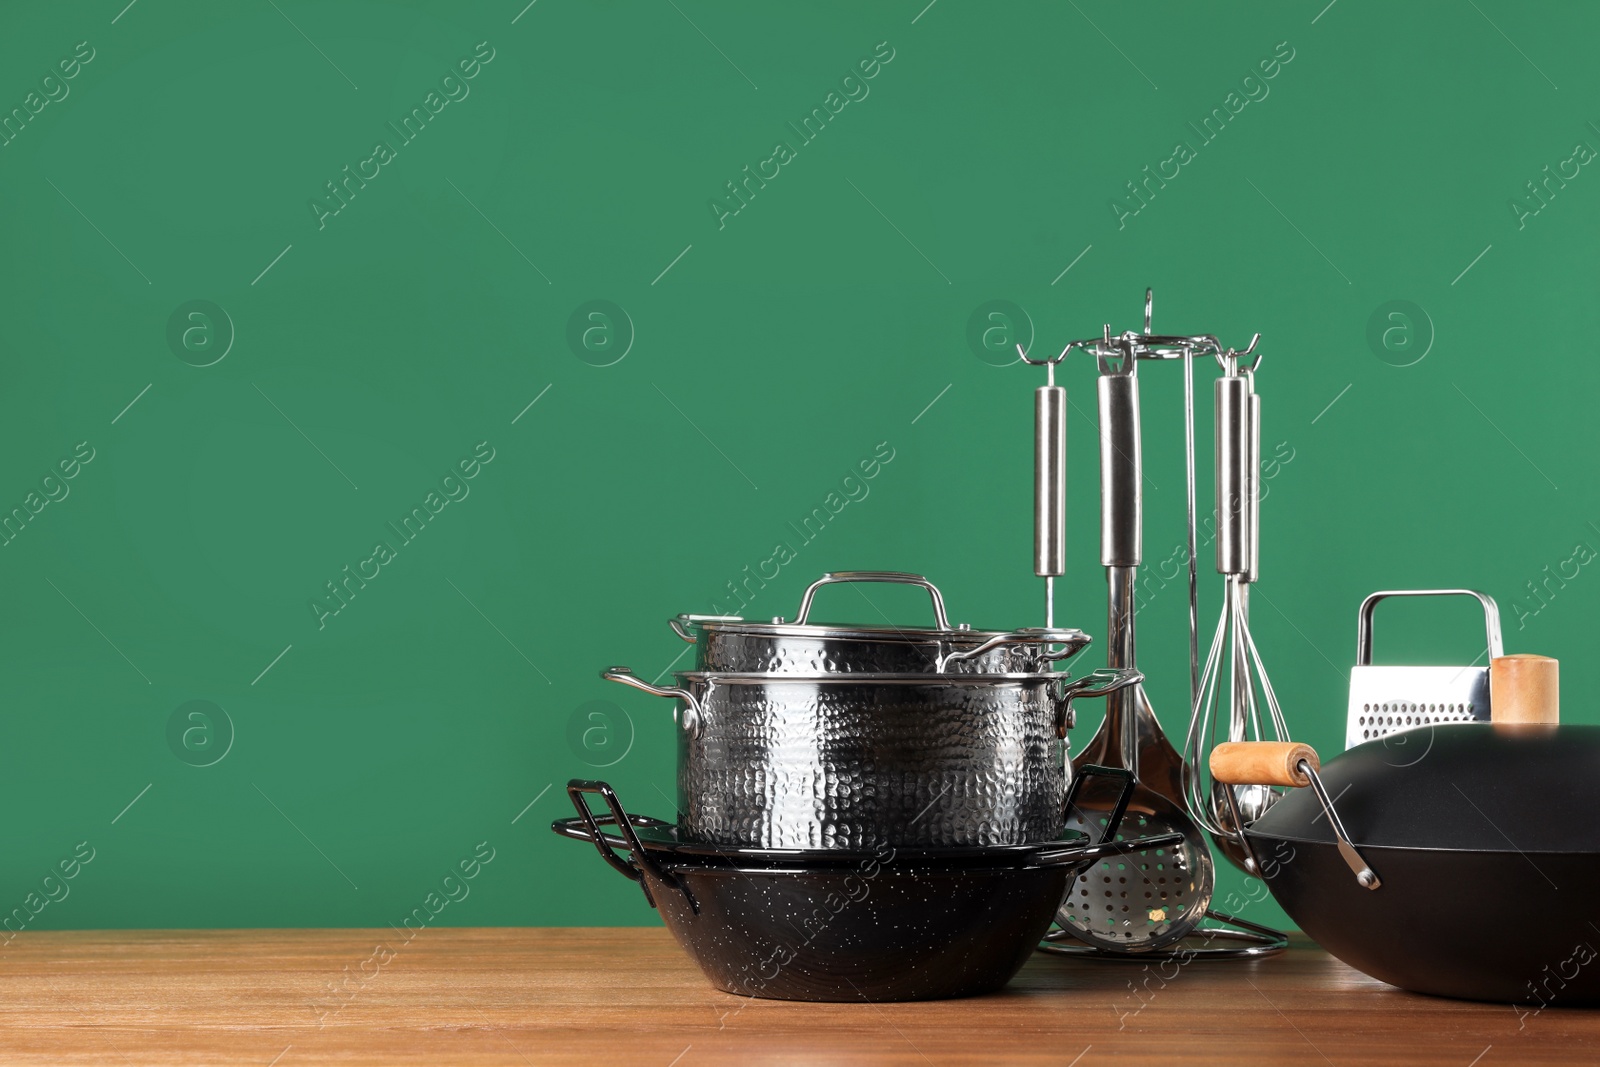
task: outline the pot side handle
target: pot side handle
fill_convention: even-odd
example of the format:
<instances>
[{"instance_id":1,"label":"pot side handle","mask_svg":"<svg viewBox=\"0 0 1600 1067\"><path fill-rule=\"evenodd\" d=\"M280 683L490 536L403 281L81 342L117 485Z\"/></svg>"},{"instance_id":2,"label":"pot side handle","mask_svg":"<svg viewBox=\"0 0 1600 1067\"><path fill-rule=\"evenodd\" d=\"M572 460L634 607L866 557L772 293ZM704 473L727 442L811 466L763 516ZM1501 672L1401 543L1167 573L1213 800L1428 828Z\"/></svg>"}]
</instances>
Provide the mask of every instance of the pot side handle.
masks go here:
<instances>
[{"instance_id":1,"label":"pot side handle","mask_svg":"<svg viewBox=\"0 0 1600 1067\"><path fill-rule=\"evenodd\" d=\"M656 904L641 871L648 868L653 874L662 875L643 848L613 789L607 782L573 779L568 782L567 793L603 859L614 869L640 886L648 903L655 909ZM632 862L622 858L606 843L598 822L583 794L598 794L604 801L622 837L627 844Z\"/></svg>"},{"instance_id":2,"label":"pot side handle","mask_svg":"<svg viewBox=\"0 0 1600 1067\"><path fill-rule=\"evenodd\" d=\"M1056 720L1058 738L1065 738L1067 730L1074 725L1075 716L1072 704L1075 699L1102 697L1122 689L1142 682L1145 676L1135 668L1104 668L1092 672L1084 677L1066 682L1058 698L1059 703Z\"/></svg>"},{"instance_id":3,"label":"pot side handle","mask_svg":"<svg viewBox=\"0 0 1600 1067\"><path fill-rule=\"evenodd\" d=\"M684 702L685 708L681 724L683 729L692 736L697 735L703 714L702 706L694 694L685 688L656 686L635 675L627 666L611 666L600 673L601 678L626 685L656 696L676 698Z\"/></svg>"},{"instance_id":4,"label":"pot side handle","mask_svg":"<svg viewBox=\"0 0 1600 1067\"><path fill-rule=\"evenodd\" d=\"M945 653L936 665L936 672L943 673L949 664L977 658L998 647L1023 644L1042 645L1061 645L1059 649L1044 648L1041 658L1047 662L1054 662L1077 653L1090 644L1091 640L1082 630L1058 628L1023 628L993 636L975 647Z\"/></svg>"},{"instance_id":5,"label":"pot side handle","mask_svg":"<svg viewBox=\"0 0 1600 1067\"><path fill-rule=\"evenodd\" d=\"M697 638L693 630L696 625L708 622L722 622L735 623L744 621L742 616L706 614L681 613L669 620L669 626L680 639L689 644L697 644Z\"/></svg>"},{"instance_id":6,"label":"pot side handle","mask_svg":"<svg viewBox=\"0 0 1600 1067\"><path fill-rule=\"evenodd\" d=\"M1092 843L1096 848L1114 840L1136 784L1133 773L1130 769L1109 767L1098 765L1085 765L1075 769L1072 783L1065 796L1063 807L1063 818L1071 813L1084 779L1092 777L1104 777L1115 778L1122 783L1118 798L1098 839Z\"/></svg>"}]
</instances>

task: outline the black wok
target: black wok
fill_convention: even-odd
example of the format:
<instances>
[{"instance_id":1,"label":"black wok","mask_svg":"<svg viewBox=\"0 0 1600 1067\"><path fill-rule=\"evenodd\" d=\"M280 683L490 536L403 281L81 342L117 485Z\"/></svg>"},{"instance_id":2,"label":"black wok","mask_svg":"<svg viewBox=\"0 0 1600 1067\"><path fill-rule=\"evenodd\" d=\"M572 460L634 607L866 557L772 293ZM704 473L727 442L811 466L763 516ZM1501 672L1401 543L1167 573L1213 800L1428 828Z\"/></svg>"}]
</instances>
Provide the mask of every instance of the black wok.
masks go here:
<instances>
[{"instance_id":1,"label":"black wok","mask_svg":"<svg viewBox=\"0 0 1600 1067\"><path fill-rule=\"evenodd\" d=\"M1457 998L1549 1006L1600 1004L1600 726L1451 723L1417 729L1368 742L1331 759L1319 772L1315 754L1305 745L1262 743L1219 745L1211 762L1216 781L1235 784L1310 786L1291 790L1243 832L1255 867L1292 920L1331 954L1372 977L1409 990Z\"/></svg>"}]
</instances>

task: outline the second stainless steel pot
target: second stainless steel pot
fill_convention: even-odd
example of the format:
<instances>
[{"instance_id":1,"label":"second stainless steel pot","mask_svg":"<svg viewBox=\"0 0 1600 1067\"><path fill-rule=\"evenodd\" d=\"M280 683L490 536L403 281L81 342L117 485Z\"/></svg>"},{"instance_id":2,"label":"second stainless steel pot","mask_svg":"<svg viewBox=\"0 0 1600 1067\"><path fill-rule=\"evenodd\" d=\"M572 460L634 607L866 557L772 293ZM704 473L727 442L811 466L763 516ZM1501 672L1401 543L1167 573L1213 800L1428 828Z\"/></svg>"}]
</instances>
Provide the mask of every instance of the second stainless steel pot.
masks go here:
<instances>
[{"instance_id":1,"label":"second stainless steel pot","mask_svg":"<svg viewBox=\"0 0 1600 1067\"><path fill-rule=\"evenodd\" d=\"M1019 844L1055 838L1062 829L1066 759L1063 740L1076 698L1104 695L1143 679L1136 670L1102 671L1075 680L1058 673L996 675L926 674L793 675L679 672L677 687L656 687L618 666L602 676L657 695L677 698L679 827L685 837L720 844L780 848L857 848Z\"/></svg>"}]
</instances>

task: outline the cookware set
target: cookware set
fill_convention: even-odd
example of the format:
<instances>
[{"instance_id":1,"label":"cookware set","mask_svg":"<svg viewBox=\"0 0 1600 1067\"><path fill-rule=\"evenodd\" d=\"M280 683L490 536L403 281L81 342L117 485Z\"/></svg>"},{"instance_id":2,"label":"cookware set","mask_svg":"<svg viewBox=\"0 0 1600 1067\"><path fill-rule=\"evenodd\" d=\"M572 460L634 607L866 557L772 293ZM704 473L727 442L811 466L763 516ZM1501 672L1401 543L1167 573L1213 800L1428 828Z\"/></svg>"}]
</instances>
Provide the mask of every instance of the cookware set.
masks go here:
<instances>
[{"instance_id":1,"label":"cookware set","mask_svg":"<svg viewBox=\"0 0 1600 1067\"><path fill-rule=\"evenodd\" d=\"M1600 924L1589 905L1600 893L1600 727L1558 725L1557 663L1540 656L1504 656L1494 600L1470 589L1377 591L1360 604L1345 752L1323 765L1309 746L1294 742L1250 625L1250 589L1260 576L1260 335L1238 350L1209 335L1155 335L1147 292L1143 329L1071 342L1049 359L1018 355L1047 374L1035 397L1034 573L1044 580L1044 626L986 630L950 623L942 593L924 576L891 571L830 571L805 589L793 620L680 613L669 624L696 656L667 686L615 665L601 676L673 701L678 809L670 820L629 811L607 783L574 779L567 789L578 816L552 824L559 835L588 842L642 893L715 988L747 996L816 1001L882 1001L964 996L1000 989L1035 949L1096 960L1233 959L1271 957L1287 944L1282 933L1213 909L1214 852L1264 882L1292 920L1336 957L1380 980L1419 992L1530 1005L1600 1003ZM1143 532L1139 368L1177 362L1183 372L1189 608L1189 725L1181 755L1161 730L1137 666L1135 621ZM1101 560L1108 582L1105 668L1072 674L1090 637L1055 623L1065 549L1066 393L1056 369L1079 349L1096 360L1101 488ZM1386 597L1472 595L1485 610L1488 667L1375 666L1372 662L1372 611ZM1205 659L1200 658L1194 366L1215 361L1215 530L1222 608ZM907 584L928 592L931 626L814 622L819 589ZM1105 697L1107 710L1093 738L1069 756L1076 701Z\"/></svg>"}]
</instances>

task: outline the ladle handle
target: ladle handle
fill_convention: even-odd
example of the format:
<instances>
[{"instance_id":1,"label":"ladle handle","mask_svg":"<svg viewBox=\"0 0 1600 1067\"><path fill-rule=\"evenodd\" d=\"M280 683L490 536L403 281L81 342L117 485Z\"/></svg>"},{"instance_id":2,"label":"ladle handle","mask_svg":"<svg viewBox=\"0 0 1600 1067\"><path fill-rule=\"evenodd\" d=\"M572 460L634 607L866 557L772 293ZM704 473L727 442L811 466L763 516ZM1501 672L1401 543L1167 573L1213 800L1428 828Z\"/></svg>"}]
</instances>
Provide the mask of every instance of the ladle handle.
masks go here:
<instances>
[{"instance_id":1,"label":"ladle handle","mask_svg":"<svg viewBox=\"0 0 1600 1067\"><path fill-rule=\"evenodd\" d=\"M1311 746L1297 742L1228 742L1217 744L1210 755L1210 770L1215 781L1229 785L1260 785L1302 787L1311 785L1311 778L1301 767L1302 762L1309 764L1312 771L1320 770L1318 756Z\"/></svg>"},{"instance_id":2,"label":"ladle handle","mask_svg":"<svg viewBox=\"0 0 1600 1067\"><path fill-rule=\"evenodd\" d=\"M1140 441L1138 380L1131 371L1125 374L1102 374L1097 381L1099 415L1102 507L1101 562L1105 567L1137 567L1142 561L1142 462Z\"/></svg>"}]
</instances>

